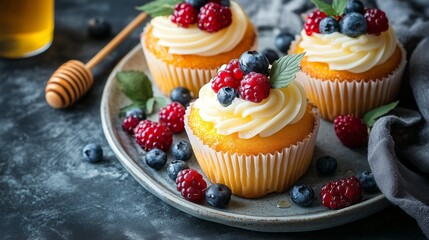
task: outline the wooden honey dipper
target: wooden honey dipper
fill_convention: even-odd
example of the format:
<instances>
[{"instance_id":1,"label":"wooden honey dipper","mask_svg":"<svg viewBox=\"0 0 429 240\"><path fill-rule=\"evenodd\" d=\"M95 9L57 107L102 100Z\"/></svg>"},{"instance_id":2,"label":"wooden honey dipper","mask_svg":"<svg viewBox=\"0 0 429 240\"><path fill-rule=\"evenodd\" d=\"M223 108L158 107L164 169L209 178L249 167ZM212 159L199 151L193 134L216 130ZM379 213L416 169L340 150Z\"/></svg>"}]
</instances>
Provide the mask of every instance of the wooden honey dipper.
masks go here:
<instances>
[{"instance_id":1,"label":"wooden honey dipper","mask_svg":"<svg viewBox=\"0 0 429 240\"><path fill-rule=\"evenodd\" d=\"M93 78L91 70L115 48L138 26L147 18L147 14L142 12L132 21L116 36L89 61L85 64L77 60L70 60L61 65L52 75L48 81L45 90L45 99L50 106L57 109L71 106L91 88L93 84Z\"/></svg>"}]
</instances>

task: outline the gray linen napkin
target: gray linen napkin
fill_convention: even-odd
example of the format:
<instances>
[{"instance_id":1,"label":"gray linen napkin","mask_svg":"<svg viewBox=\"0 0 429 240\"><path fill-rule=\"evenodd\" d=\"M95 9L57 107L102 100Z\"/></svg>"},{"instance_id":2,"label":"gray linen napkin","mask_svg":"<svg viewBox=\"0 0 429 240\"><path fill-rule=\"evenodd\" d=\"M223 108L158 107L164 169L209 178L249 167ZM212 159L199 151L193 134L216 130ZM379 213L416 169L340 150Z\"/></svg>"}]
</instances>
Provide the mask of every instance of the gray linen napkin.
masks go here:
<instances>
[{"instance_id":1,"label":"gray linen napkin","mask_svg":"<svg viewBox=\"0 0 429 240\"><path fill-rule=\"evenodd\" d=\"M397 109L387 116L380 118L375 124L370 134L368 150L368 160L376 181L380 189L389 201L400 207L411 216L415 218L426 236L429 237L429 23L421 11L415 10L424 2L416 0L408 2L395 0L387 1L378 0L377 5L386 12L397 31L399 40L404 44L409 58L408 67L404 75L400 98L403 107ZM411 97L415 101L409 101Z\"/></svg>"}]
</instances>

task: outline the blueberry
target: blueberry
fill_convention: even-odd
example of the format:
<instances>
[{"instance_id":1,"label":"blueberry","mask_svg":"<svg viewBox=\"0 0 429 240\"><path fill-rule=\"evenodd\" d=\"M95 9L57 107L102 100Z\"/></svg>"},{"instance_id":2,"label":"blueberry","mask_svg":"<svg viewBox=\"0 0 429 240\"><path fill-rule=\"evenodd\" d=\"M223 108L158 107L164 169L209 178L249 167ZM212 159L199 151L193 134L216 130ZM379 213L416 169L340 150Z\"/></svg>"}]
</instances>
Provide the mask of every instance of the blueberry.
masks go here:
<instances>
[{"instance_id":1,"label":"blueberry","mask_svg":"<svg viewBox=\"0 0 429 240\"><path fill-rule=\"evenodd\" d=\"M324 18L323 18L319 25L320 32L323 34L329 34L340 31L340 26L339 22L335 19L331 17L326 17Z\"/></svg>"},{"instance_id":2,"label":"blueberry","mask_svg":"<svg viewBox=\"0 0 429 240\"><path fill-rule=\"evenodd\" d=\"M181 160L174 160L168 165L167 170L168 176L174 181L176 180L177 174L181 171L185 169L189 169L189 167L186 162L185 162Z\"/></svg>"},{"instance_id":3,"label":"blueberry","mask_svg":"<svg viewBox=\"0 0 429 240\"><path fill-rule=\"evenodd\" d=\"M230 0L221 0L220 3L222 6L229 7L230 5Z\"/></svg>"},{"instance_id":4,"label":"blueberry","mask_svg":"<svg viewBox=\"0 0 429 240\"><path fill-rule=\"evenodd\" d=\"M235 98L239 96L237 91L234 89L230 87L224 87L220 89L217 94L217 98L220 104L225 107L229 106Z\"/></svg>"},{"instance_id":5,"label":"blueberry","mask_svg":"<svg viewBox=\"0 0 429 240\"><path fill-rule=\"evenodd\" d=\"M273 62L279 59L279 55L278 54L275 50L267 48L261 51L266 57L269 61L270 64L273 64Z\"/></svg>"},{"instance_id":6,"label":"blueberry","mask_svg":"<svg viewBox=\"0 0 429 240\"><path fill-rule=\"evenodd\" d=\"M188 105L192 98L190 90L186 88L182 87L176 87L178 88L174 88L170 93L170 97L173 102L178 102L182 104L182 105L186 107Z\"/></svg>"},{"instance_id":7,"label":"blueberry","mask_svg":"<svg viewBox=\"0 0 429 240\"><path fill-rule=\"evenodd\" d=\"M239 61L239 67L243 73L244 74L249 74L250 72L254 72L263 74L268 76L269 61L268 60L265 56L265 55L257 51L246 51L240 56Z\"/></svg>"},{"instance_id":8,"label":"blueberry","mask_svg":"<svg viewBox=\"0 0 429 240\"><path fill-rule=\"evenodd\" d=\"M208 2L208 0L185 0L185 2L191 4L193 7L194 8L198 10Z\"/></svg>"},{"instance_id":9,"label":"blueberry","mask_svg":"<svg viewBox=\"0 0 429 240\"><path fill-rule=\"evenodd\" d=\"M367 29L367 24L366 19L362 14L354 12L351 13L347 14L342 18L342 19L340 23L341 32L346 35L350 37L357 37L361 35L366 33Z\"/></svg>"},{"instance_id":10,"label":"blueberry","mask_svg":"<svg viewBox=\"0 0 429 240\"><path fill-rule=\"evenodd\" d=\"M334 173L337 167L337 161L334 157L330 156L324 156L320 158L319 158L316 163L316 168L318 172L322 175L328 175Z\"/></svg>"},{"instance_id":11,"label":"blueberry","mask_svg":"<svg viewBox=\"0 0 429 240\"><path fill-rule=\"evenodd\" d=\"M230 189L230 188L223 184L214 184L207 188L205 192L205 198L208 204L209 204L214 207L219 208L226 208L230 201L232 193Z\"/></svg>"},{"instance_id":12,"label":"blueberry","mask_svg":"<svg viewBox=\"0 0 429 240\"><path fill-rule=\"evenodd\" d=\"M104 19L100 17L96 17L98 18L91 18L88 22L88 33L90 37L100 39L109 37L111 34L111 25Z\"/></svg>"},{"instance_id":13,"label":"blueberry","mask_svg":"<svg viewBox=\"0 0 429 240\"><path fill-rule=\"evenodd\" d=\"M344 12L345 14L353 12L355 12L363 14L364 12L364 5L361 1L357 0L350 0L347 4L345 9Z\"/></svg>"},{"instance_id":14,"label":"blueberry","mask_svg":"<svg viewBox=\"0 0 429 240\"><path fill-rule=\"evenodd\" d=\"M290 191L290 195L293 202L300 206L305 207L310 206L312 203L314 199L314 193L313 189L309 186L305 185L294 185Z\"/></svg>"},{"instance_id":15,"label":"blueberry","mask_svg":"<svg viewBox=\"0 0 429 240\"><path fill-rule=\"evenodd\" d=\"M184 140L181 140L181 141L173 145L172 150L172 154L176 160L181 160L185 161L189 160L192 156L192 149L190 143Z\"/></svg>"},{"instance_id":16,"label":"blueberry","mask_svg":"<svg viewBox=\"0 0 429 240\"><path fill-rule=\"evenodd\" d=\"M362 187L366 192L371 193L379 192L380 191L375 181L372 171L363 171L358 177L358 178L362 185Z\"/></svg>"},{"instance_id":17,"label":"blueberry","mask_svg":"<svg viewBox=\"0 0 429 240\"><path fill-rule=\"evenodd\" d=\"M160 149L154 148L147 152L145 157L146 163L148 166L154 169L158 170L160 169L166 164L167 160L167 154L163 151Z\"/></svg>"},{"instance_id":18,"label":"blueberry","mask_svg":"<svg viewBox=\"0 0 429 240\"><path fill-rule=\"evenodd\" d=\"M280 32L275 38L274 42L277 49L281 52L285 54L287 54L288 51L292 42L293 42L295 38L294 35L291 34L287 32Z\"/></svg>"},{"instance_id":19,"label":"blueberry","mask_svg":"<svg viewBox=\"0 0 429 240\"><path fill-rule=\"evenodd\" d=\"M89 143L91 144L87 144L83 149L83 156L85 160L89 162L94 163L101 161L103 157L103 151L100 145L93 143Z\"/></svg>"},{"instance_id":20,"label":"blueberry","mask_svg":"<svg viewBox=\"0 0 429 240\"><path fill-rule=\"evenodd\" d=\"M133 116L139 119L140 120L144 120L146 119L146 115L145 111L141 108L137 107L134 107L126 111L125 115L125 119L126 118L130 116Z\"/></svg>"}]
</instances>

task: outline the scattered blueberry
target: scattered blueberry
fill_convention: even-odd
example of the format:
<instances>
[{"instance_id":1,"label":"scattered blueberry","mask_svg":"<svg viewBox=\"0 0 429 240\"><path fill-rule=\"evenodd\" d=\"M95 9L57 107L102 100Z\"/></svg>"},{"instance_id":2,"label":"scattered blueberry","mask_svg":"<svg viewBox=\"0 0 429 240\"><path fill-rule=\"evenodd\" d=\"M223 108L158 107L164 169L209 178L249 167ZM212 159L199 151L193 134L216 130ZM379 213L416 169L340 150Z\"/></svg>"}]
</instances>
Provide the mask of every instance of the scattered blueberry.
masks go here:
<instances>
[{"instance_id":1,"label":"scattered blueberry","mask_svg":"<svg viewBox=\"0 0 429 240\"><path fill-rule=\"evenodd\" d=\"M172 150L172 154L176 160L181 160L185 161L189 160L192 156L192 148L189 142L185 141L186 140L181 140L181 141L173 145Z\"/></svg>"},{"instance_id":2,"label":"scattered blueberry","mask_svg":"<svg viewBox=\"0 0 429 240\"><path fill-rule=\"evenodd\" d=\"M177 174L181 171L185 169L189 169L189 167L186 162L185 162L181 160L174 160L168 165L167 170L168 176L174 181L176 180Z\"/></svg>"},{"instance_id":3,"label":"scattered blueberry","mask_svg":"<svg viewBox=\"0 0 429 240\"><path fill-rule=\"evenodd\" d=\"M246 51L240 56L239 61L239 67L243 73L245 75L251 73L249 72L254 72L263 74L268 76L269 66L269 62L265 55L260 52L256 51Z\"/></svg>"},{"instance_id":4,"label":"scattered blueberry","mask_svg":"<svg viewBox=\"0 0 429 240\"><path fill-rule=\"evenodd\" d=\"M224 87L220 89L217 94L217 98L220 104L225 107L229 106L235 98L239 96L237 90L234 89L230 87Z\"/></svg>"},{"instance_id":5,"label":"scattered blueberry","mask_svg":"<svg viewBox=\"0 0 429 240\"><path fill-rule=\"evenodd\" d=\"M182 105L186 107L188 105L192 98L190 90L186 88L182 87L176 87L178 88L174 88L170 93L170 97L173 102L178 102L182 104Z\"/></svg>"},{"instance_id":6,"label":"scattered blueberry","mask_svg":"<svg viewBox=\"0 0 429 240\"><path fill-rule=\"evenodd\" d=\"M279 59L279 55L278 54L275 50L267 48L261 51L269 61L270 64L273 64L273 62Z\"/></svg>"},{"instance_id":7,"label":"scattered blueberry","mask_svg":"<svg viewBox=\"0 0 429 240\"><path fill-rule=\"evenodd\" d=\"M346 15L347 13L356 12L362 14L364 13L364 5L361 1L357 0L350 0L347 4L345 9L344 12Z\"/></svg>"},{"instance_id":8,"label":"scattered blueberry","mask_svg":"<svg viewBox=\"0 0 429 240\"><path fill-rule=\"evenodd\" d=\"M226 208L230 201L232 192L231 192L230 188L223 184L214 184L207 188L205 192L205 198L208 204L209 204L214 207L219 208Z\"/></svg>"},{"instance_id":9,"label":"scattered blueberry","mask_svg":"<svg viewBox=\"0 0 429 240\"><path fill-rule=\"evenodd\" d=\"M294 35L291 34L287 32L280 32L275 38L274 42L277 49L281 52L285 54L287 54L288 51L292 42L293 42L295 38Z\"/></svg>"},{"instance_id":10,"label":"scattered blueberry","mask_svg":"<svg viewBox=\"0 0 429 240\"><path fill-rule=\"evenodd\" d=\"M342 19L340 23L341 32L346 35L350 37L357 37L361 35L366 33L367 29L367 23L366 19L362 14L354 12L351 13L347 14L342 18Z\"/></svg>"},{"instance_id":11,"label":"scattered blueberry","mask_svg":"<svg viewBox=\"0 0 429 240\"><path fill-rule=\"evenodd\" d=\"M334 157L330 156L324 156L320 158L319 158L316 163L316 168L318 172L322 175L328 175L334 173L337 167L337 161Z\"/></svg>"},{"instance_id":12,"label":"scattered blueberry","mask_svg":"<svg viewBox=\"0 0 429 240\"><path fill-rule=\"evenodd\" d=\"M373 193L378 192L380 191L375 181L372 171L363 171L358 177L358 178L361 183L364 190L365 191L369 193Z\"/></svg>"},{"instance_id":13,"label":"scattered blueberry","mask_svg":"<svg viewBox=\"0 0 429 240\"><path fill-rule=\"evenodd\" d=\"M323 34L329 34L340 31L340 25L338 21L334 18L330 17L326 17L320 22L319 26L320 32Z\"/></svg>"},{"instance_id":14,"label":"scattered blueberry","mask_svg":"<svg viewBox=\"0 0 429 240\"><path fill-rule=\"evenodd\" d=\"M293 202L300 206L305 207L310 206L312 203L314 199L314 193L313 189L309 186L305 185L297 185L293 186L290 192L290 195Z\"/></svg>"},{"instance_id":15,"label":"scattered blueberry","mask_svg":"<svg viewBox=\"0 0 429 240\"><path fill-rule=\"evenodd\" d=\"M85 160L89 162L94 163L101 161L103 157L103 151L100 145L93 143L89 143L91 144L87 144L83 149L83 156Z\"/></svg>"},{"instance_id":16,"label":"scattered blueberry","mask_svg":"<svg viewBox=\"0 0 429 240\"><path fill-rule=\"evenodd\" d=\"M146 115L145 111L141 108L137 107L134 107L126 111L125 115L125 119L126 118L130 116L133 116L140 120L144 120L146 119Z\"/></svg>"},{"instance_id":17,"label":"scattered blueberry","mask_svg":"<svg viewBox=\"0 0 429 240\"><path fill-rule=\"evenodd\" d=\"M198 10L208 2L208 0L185 0L185 2L190 4L194 7L192 8L198 9Z\"/></svg>"},{"instance_id":18,"label":"scattered blueberry","mask_svg":"<svg viewBox=\"0 0 429 240\"><path fill-rule=\"evenodd\" d=\"M91 18L88 22L88 33L90 37L100 39L109 37L111 34L111 25L104 19L100 17L96 17L98 18Z\"/></svg>"},{"instance_id":19,"label":"scattered blueberry","mask_svg":"<svg viewBox=\"0 0 429 240\"><path fill-rule=\"evenodd\" d=\"M161 169L166 163L167 161L167 154L163 151L160 149L154 148L146 153L145 159L148 166L157 170Z\"/></svg>"}]
</instances>

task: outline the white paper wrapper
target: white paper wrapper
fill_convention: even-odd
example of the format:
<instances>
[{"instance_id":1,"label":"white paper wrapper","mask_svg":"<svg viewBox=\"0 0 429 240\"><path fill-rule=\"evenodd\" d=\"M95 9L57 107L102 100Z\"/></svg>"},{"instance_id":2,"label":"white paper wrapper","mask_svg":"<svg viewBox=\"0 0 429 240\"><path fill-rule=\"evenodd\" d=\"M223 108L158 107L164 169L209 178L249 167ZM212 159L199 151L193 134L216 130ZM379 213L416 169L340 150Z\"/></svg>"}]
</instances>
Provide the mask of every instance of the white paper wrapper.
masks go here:
<instances>
[{"instance_id":1,"label":"white paper wrapper","mask_svg":"<svg viewBox=\"0 0 429 240\"><path fill-rule=\"evenodd\" d=\"M391 102L396 98L399 92L403 73L406 63L406 53L401 43L398 44L401 51L402 57L401 61L397 68L385 78L372 80L366 82L362 81L348 81L344 80L340 82L334 79L318 79L310 76L301 71L297 73L296 80L305 88L306 94L310 101L316 105L319 109L321 116L325 119L332 121L338 116L351 113L361 117L367 112L375 108ZM293 52L300 39L298 38L292 43L290 52Z\"/></svg>"},{"instance_id":2,"label":"white paper wrapper","mask_svg":"<svg viewBox=\"0 0 429 240\"><path fill-rule=\"evenodd\" d=\"M216 151L203 143L193 132L188 125L188 118L192 104L188 108L184 119L185 125L185 129L200 167L209 180L213 183L221 183L227 185L232 191L234 195L246 198L257 198L262 197L272 192L283 192L295 183L307 170L312 158L320 122L319 112L314 108L313 113L315 117L315 122L313 131L304 139L296 144L284 149L280 152L274 152L269 154L247 155L240 155L232 151L226 152Z\"/></svg>"}]
</instances>

